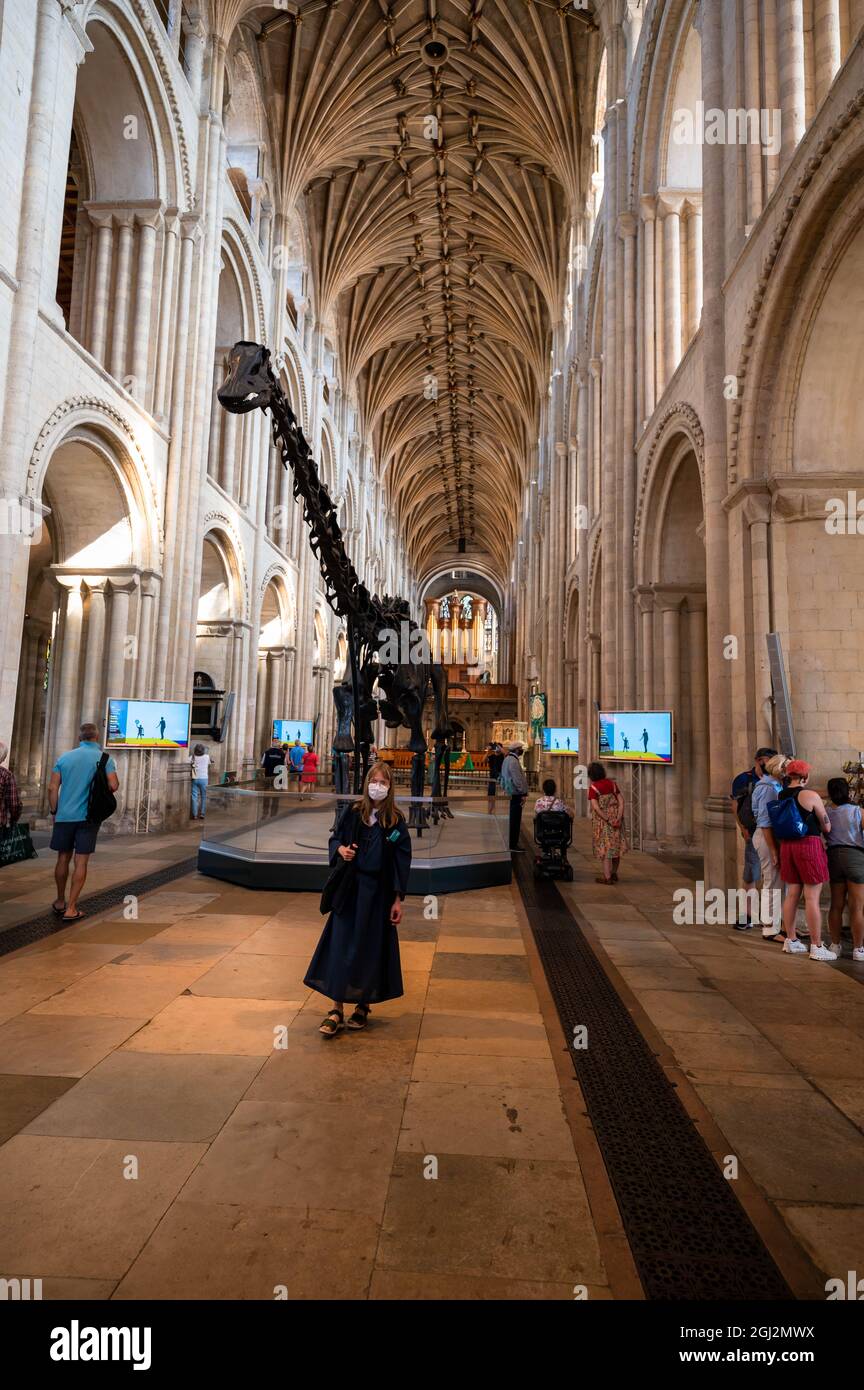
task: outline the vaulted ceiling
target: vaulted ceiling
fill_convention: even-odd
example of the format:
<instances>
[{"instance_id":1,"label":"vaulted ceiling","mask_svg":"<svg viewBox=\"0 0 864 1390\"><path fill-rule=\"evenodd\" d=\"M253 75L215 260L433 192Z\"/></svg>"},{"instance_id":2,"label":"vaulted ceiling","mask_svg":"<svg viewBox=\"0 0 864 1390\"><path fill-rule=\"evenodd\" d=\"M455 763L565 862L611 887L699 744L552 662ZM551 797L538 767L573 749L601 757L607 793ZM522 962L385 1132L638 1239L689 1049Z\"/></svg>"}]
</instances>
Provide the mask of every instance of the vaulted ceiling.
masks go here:
<instances>
[{"instance_id":1,"label":"vaulted ceiling","mask_svg":"<svg viewBox=\"0 0 864 1390\"><path fill-rule=\"evenodd\" d=\"M244 0L213 0L224 35L242 18L256 28L279 167L276 204L284 211L305 203L317 319L336 327L342 386L359 399L365 433L372 441L417 575L464 552L483 559L502 579L508 573L550 368L551 332L563 312L570 220L585 203L599 35L585 9L545 0L307 0L280 11Z\"/></svg>"}]
</instances>

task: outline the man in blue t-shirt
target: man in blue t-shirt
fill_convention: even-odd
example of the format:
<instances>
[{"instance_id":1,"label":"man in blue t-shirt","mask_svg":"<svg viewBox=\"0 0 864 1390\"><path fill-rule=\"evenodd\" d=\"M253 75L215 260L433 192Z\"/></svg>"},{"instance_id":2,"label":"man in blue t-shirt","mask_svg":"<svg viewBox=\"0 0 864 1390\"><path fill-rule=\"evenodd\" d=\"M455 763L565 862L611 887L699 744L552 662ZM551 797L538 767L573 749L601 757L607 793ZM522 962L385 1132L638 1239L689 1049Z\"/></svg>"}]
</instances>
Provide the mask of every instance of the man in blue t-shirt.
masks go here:
<instances>
[{"instance_id":1,"label":"man in blue t-shirt","mask_svg":"<svg viewBox=\"0 0 864 1390\"><path fill-rule=\"evenodd\" d=\"M90 788L103 751L98 741L98 729L93 723L80 726L78 747L59 756L53 768L48 790L49 807L55 819L50 846L58 855L55 870L57 895L51 909L66 922L75 922L83 916L77 905L86 880L90 856L95 850L100 825L87 820ZM119 786L114 760L110 756L105 767L110 790L116 793ZM75 860L68 902L65 895L73 852Z\"/></svg>"},{"instance_id":2,"label":"man in blue t-shirt","mask_svg":"<svg viewBox=\"0 0 864 1390\"><path fill-rule=\"evenodd\" d=\"M289 761L292 772L297 779L298 787L298 795L301 790L300 778L303 766L303 760L306 750L305 744L298 742L291 746L289 753Z\"/></svg>"}]
</instances>

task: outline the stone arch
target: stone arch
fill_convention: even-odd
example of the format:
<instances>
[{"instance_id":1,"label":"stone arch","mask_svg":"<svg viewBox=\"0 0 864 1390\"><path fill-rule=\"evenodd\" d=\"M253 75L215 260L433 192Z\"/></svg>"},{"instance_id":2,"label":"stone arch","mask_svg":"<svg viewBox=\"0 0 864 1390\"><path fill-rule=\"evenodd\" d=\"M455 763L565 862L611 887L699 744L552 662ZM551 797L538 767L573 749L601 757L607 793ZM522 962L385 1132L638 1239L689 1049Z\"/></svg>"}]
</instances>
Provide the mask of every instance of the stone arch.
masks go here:
<instances>
[{"instance_id":1,"label":"stone arch","mask_svg":"<svg viewBox=\"0 0 864 1390\"><path fill-rule=\"evenodd\" d=\"M223 121L226 135L228 176L249 223L253 223L255 215L254 205L267 174L268 148L268 123L257 64L246 45L246 31L236 29L226 60L223 108Z\"/></svg>"},{"instance_id":2,"label":"stone arch","mask_svg":"<svg viewBox=\"0 0 864 1390\"><path fill-rule=\"evenodd\" d=\"M158 547L155 510L125 439L112 421L75 407L52 416L32 460L27 494L45 514L30 546L18 699L11 740L13 763L26 787L43 791L56 754L75 744L78 725L85 719L102 725L107 696L122 697L149 689Z\"/></svg>"},{"instance_id":3,"label":"stone arch","mask_svg":"<svg viewBox=\"0 0 864 1390\"><path fill-rule=\"evenodd\" d=\"M141 565L161 569L163 530L159 497L143 451L129 422L109 403L95 397L71 397L59 405L44 424L34 445L28 466L26 489L27 496L37 501L41 499L48 469L55 452L67 441L81 440L103 454L125 495L134 530L136 554Z\"/></svg>"},{"instance_id":4,"label":"stone arch","mask_svg":"<svg viewBox=\"0 0 864 1390\"><path fill-rule=\"evenodd\" d=\"M777 631L782 642L800 752L814 765L814 781L833 775L854 752L864 713L862 683L848 669L864 638L864 581L861 576L858 498L864 495L863 434L860 406L864 381L859 354L850 347L860 336L864 266L864 136L861 131L864 90L823 135L788 200L748 314L739 371L738 430L729 469L736 484L730 504L730 524L739 528L754 571L753 593L742 604L742 621L762 647L765 631ZM748 672L749 692L760 734L770 725L770 683L762 663L754 659ZM819 640L818 669L813 669L813 640Z\"/></svg>"},{"instance_id":5,"label":"stone arch","mask_svg":"<svg viewBox=\"0 0 864 1390\"><path fill-rule=\"evenodd\" d=\"M643 465L638 490L634 526L634 545L637 557L636 573L638 582L641 573L640 564L644 565L645 523L651 504L651 492L657 488L658 474L668 470L669 450L679 440L678 448L690 447L697 463L703 500L704 504L704 432L697 412L688 403L679 401L672 404L666 409L657 424L654 435Z\"/></svg>"},{"instance_id":6,"label":"stone arch","mask_svg":"<svg viewBox=\"0 0 864 1390\"><path fill-rule=\"evenodd\" d=\"M293 619L293 608L288 576L281 566L273 566L266 572L260 588L259 617L259 647L280 647L288 645L292 639Z\"/></svg>"},{"instance_id":7,"label":"stone arch","mask_svg":"<svg viewBox=\"0 0 864 1390\"><path fill-rule=\"evenodd\" d=\"M639 663L639 696L642 709L671 709L676 733L675 761L673 767L644 769L643 824L647 844L657 847L703 843L704 803L708 793L708 695L703 480L691 433L671 418L658 432L656 453L644 495L640 543L637 553L637 590L640 600Z\"/></svg>"},{"instance_id":8,"label":"stone arch","mask_svg":"<svg viewBox=\"0 0 864 1390\"><path fill-rule=\"evenodd\" d=\"M213 536L225 561L226 570L230 577L230 585L232 616L239 620L246 620L249 615L249 602L248 581L242 544L230 518L222 512L210 512L205 515L202 536L202 543Z\"/></svg>"},{"instance_id":9,"label":"stone arch","mask_svg":"<svg viewBox=\"0 0 864 1390\"><path fill-rule=\"evenodd\" d=\"M165 207L191 207L188 162L181 159L180 128L154 54L129 8L103 0L86 14L87 37L92 46L78 69L59 250L56 296L69 332L140 402L151 409L151 376L155 375L157 328L160 312L159 282L166 257L163 218Z\"/></svg>"},{"instance_id":10,"label":"stone arch","mask_svg":"<svg viewBox=\"0 0 864 1390\"><path fill-rule=\"evenodd\" d=\"M691 79L696 75L701 90L701 73L693 73L694 57L698 59L698 48L694 50L691 35L695 33L698 46L698 33L694 25L696 0L674 0L668 4L656 7L651 17L651 29L646 39L634 140L631 171L631 205L635 206L640 195L652 194L666 183L672 122L678 95L685 99L678 105L691 109Z\"/></svg>"},{"instance_id":11,"label":"stone arch","mask_svg":"<svg viewBox=\"0 0 864 1390\"><path fill-rule=\"evenodd\" d=\"M854 264L845 258L851 252L854 258L864 214L864 135L860 113L864 110L864 87L823 136L787 200L784 213L766 254L761 275L742 330L742 346L737 371L737 395L731 407L729 455L729 483L763 475L774 465L779 470L791 467L794 408L804 377L806 352L818 328L821 311L831 312L831 285L841 285L834 277ZM840 358L832 352L830 361L837 366Z\"/></svg>"},{"instance_id":12,"label":"stone arch","mask_svg":"<svg viewBox=\"0 0 864 1390\"><path fill-rule=\"evenodd\" d=\"M227 221L223 224L221 248L222 268L219 283L213 378L214 401L212 406L208 447L208 473L230 497L245 506L250 495L254 465L255 433L251 417L234 415L221 409L215 401L215 393L225 377L228 353L235 342L241 339L252 340L263 338L263 317L254 264L237 228Z\"/></svg>"}]
</instances>

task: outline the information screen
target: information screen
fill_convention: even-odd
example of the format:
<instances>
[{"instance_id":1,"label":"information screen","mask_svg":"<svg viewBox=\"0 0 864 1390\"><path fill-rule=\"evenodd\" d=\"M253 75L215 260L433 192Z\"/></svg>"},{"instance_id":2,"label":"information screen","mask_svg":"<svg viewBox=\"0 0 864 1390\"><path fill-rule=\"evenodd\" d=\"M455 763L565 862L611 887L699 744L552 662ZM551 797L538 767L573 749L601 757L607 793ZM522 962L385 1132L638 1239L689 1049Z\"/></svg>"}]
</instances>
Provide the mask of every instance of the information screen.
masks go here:
<instances>
[{"instance_id":1,"label":"information screen","mask_svg":"<svg viewBox=\"0 0 864 1390\"><path fill-rule=\"evenodd\" d=\"M575 756L579 754L579 729L564 727L543 727L543 750L554 755Z\"/></svg>"},{"instance_id":2,"label":"information screen","mask_svg":"<svg viewBox=\"0 0 864 1390\"><path fill-rule=\"evenodd\" d=\"M673 761L673 721L671 711L601 711L599 715L599 756L601 760L671 765Z\"/></svg>"},{"instance_id":3,"label":"information screen","mask_svg":"<svg viewBox=\"0 0 864 1390\"><path fill-rule=\"evenodd\" d=\"M106 747L115 749L126 748L181 749L189 746L191 703L156 700L140 700L109 698L107 702L106 727Z\"/></svg>"},{"instance_id":4,"label":"information screen","mask_svg":"<svg viewBox=\"0 0 864 1390\"><path fill-rule=\"evenodd\" d=\"M273 739L280 744L295 744L300 743L307 745L313 742L313 720L307 720L275 719L273 723Z\"/></svg>"}]
</instances>

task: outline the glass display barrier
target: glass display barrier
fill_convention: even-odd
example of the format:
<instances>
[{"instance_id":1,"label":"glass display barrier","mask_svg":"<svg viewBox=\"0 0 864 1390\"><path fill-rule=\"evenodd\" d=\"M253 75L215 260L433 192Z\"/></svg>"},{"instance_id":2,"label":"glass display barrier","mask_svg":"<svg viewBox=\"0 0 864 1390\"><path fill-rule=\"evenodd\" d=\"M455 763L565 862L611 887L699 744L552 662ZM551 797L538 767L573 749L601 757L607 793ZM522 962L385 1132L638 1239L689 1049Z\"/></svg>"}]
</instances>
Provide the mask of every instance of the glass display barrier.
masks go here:
<instances>
[{"instance_id":1,"label":"glass display barrier","mask_svg":"<svg viewBox=\"0 0 864 1390\"><path fill-rule=\"evenodd\" d=\"M237 786L220 786L208 788L207 813L197 864L202 873L247 886L290 891L320 891L330 872L328 842L341 811L356 798L322 791L300 797L295 788L279 791ZM490 816L485 795L460 793L441 799L401 795L396 799L409 825L412 842L412 864L409 893L422 895L492 886L511 882L506 798L499 798L497 813Z\"/></svg>"}]
</instances>

